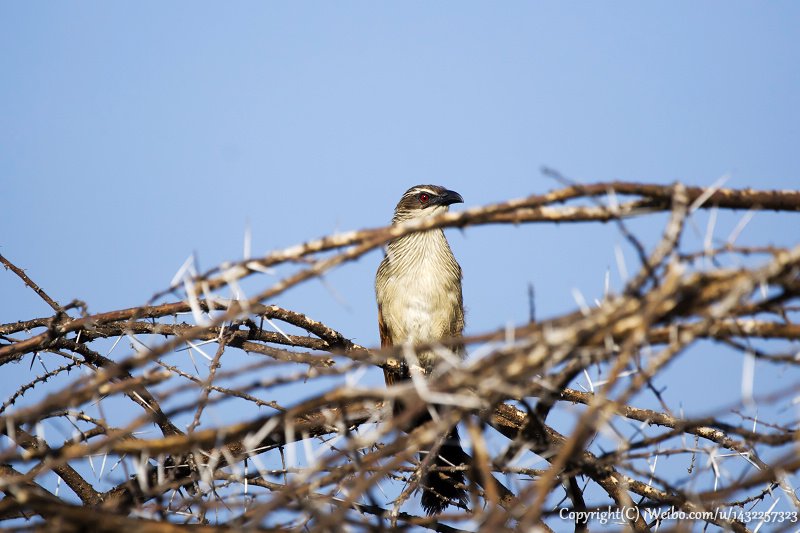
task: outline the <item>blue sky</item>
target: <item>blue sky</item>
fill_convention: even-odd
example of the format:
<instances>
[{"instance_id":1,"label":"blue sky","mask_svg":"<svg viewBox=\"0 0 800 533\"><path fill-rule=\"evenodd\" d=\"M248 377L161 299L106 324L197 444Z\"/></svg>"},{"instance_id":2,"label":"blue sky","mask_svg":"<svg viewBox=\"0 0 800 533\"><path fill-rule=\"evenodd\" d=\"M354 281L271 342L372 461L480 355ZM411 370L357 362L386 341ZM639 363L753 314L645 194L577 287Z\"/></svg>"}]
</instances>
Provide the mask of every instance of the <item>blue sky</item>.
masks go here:
<instances>
[{"instance_id":1,"label":"blue sky","mask_svg":"<svg viewBox=\"0 0 800 533\"><path fill-rule=\"evenodd\" d=\"M0 66L6 80L0 87L0 176L5 207L0 214L3 253L20 263L59 299L85 298L95 310L136 303L165 284L193 250L206 267L239 255L246 220L252 225L254 254L330 232L383 224L400 194L410 185L434 181L460 191L469 206L549 190L557 185L538 171L548 164L578 180L620 179L707 184L728 173L730 186L789 188L799 185L800 161L793 154L800 139L800 47L793 32L800 19L800 8L791 3L582 4L508 2L493 10L481 3L238 3L221 8L211 3L79 3L4 3L0 10ZM543 231L531 231L537 264L553 253ZM491 230L514 245L514 231Z\"/></svg>"},{"instance_id":2,"label":"blue sky","mask_svg":"<svg viewBox=\"0 0 800 533\"><path fill-rule=\"evenodd\" d=\"M195 252L203 269L241 256L245 226L251 226L254 256L334 231L383 225L402 192L416 183L440 183L460 192L469 206L542 192L558 186L539 171L546 164L581 182L615 179L709 185L725 174L731 187L790 188L800 187L800 41L800 3L714 2L393 2L236 2L68 2L0 3L0 250L62 303L79 297L94 313L138 304L166 286L187 256ZM606 270L619 288L614 246L626 247L613 225L530 226L516 228L494 226L447 233L464 270L469 333L478 333L527 320L527 284L535 284L540 317L574 309L573 287L591 299L601 294ZM378 343L372 281L381 254L374 254L279 298L276 302L324 321L365 346ZM671 401L691 404L691 393L713 370L731 399L737 397L742 361L715 354L724 361L687 360L683 378L666 393ZM48 315L48 309L11 274L0 275L0 322ZM742 242L797 244L796 218L758 214L742 235ZM664 217L630 223L650 244L659 233ZM742 213L720 216L717 235L724 240ZM695 224L703 233L708 214L699 213ZM272 280L251 280L252 293ZM636 256L625 248L631 271ZM758 379L774 379L769 368Z\"/></svg>"}]
</instances>

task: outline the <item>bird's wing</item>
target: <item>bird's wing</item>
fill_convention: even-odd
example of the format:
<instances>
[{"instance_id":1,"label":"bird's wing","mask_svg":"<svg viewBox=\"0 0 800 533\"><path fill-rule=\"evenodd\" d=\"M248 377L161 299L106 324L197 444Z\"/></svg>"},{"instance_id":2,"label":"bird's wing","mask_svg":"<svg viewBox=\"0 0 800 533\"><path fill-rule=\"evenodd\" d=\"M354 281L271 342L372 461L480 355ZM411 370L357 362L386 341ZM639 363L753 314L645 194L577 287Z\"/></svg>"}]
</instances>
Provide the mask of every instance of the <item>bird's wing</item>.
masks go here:
<instances>
[{"instance_id":1,"label":"bird's wing","mask_svg":"<svg viewBox=\"0 0 800 533\"><path fill-rule=\"evenodd\" d=\"M388 326L385 322L383 318L382 308L379 304L378 309L378 323L380 339L381 343L381 347L384 348L392 346L391 338L389 333Z\"/></svg>"},{"instance_id":2,"label":"bird's wing","mask_svg":"<svg viewBox=\"0 0 800 533\"><path fill-rule=\"evenodd\" d=\"M463 336L463 331L465 323L463 300L461 285L459 284L457 289L458 293L458 304L455 309L455 314L453 319L451 322L451 328L450 335L452 339L461 339ZM462 341L453 344L452 348L453 352L460 355L463 360L465 354L465 347Z\"/></svg>"},{"instance_id":3,"label":"bird's wing","mask_svg":"<svg viewBox=\"0 0 800 533\"><path fill-rule=\"evenodd\" d=\"M392 339L389 335L389 326L387 326L383 319L383 310L380 304L378 304L378 333L381 338L381 348L386 348L392 345ZM387 366L383 366L383 378L387 385L394 385L395 373L390 370Z\"/></svg>"},{"instance_id":4,"label":"bird's wing","mask_svg":"<svg viewBox=\"0 0 800 533\"><path fill-rule=\"evenodd\" d=\"M382 348L385 348L393 346L388 325L384 320L381 306L379 304L378 309L378 320L379 334ZM408 379L407 372L403 372L402 368L392 367L385 365L383 368L386 386L390 386L404 379ZM389 360L393 362L397 362L393 359Z\"/></svg>"}]
</instances>

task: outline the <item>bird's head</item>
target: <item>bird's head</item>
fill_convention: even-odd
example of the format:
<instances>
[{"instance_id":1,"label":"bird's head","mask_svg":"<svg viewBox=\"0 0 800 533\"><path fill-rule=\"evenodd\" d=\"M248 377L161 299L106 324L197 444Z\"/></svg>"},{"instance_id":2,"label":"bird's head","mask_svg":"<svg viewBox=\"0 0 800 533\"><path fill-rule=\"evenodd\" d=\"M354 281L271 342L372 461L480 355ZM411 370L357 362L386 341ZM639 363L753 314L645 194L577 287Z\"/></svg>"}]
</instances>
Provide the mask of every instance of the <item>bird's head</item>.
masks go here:
<instances>
[{"instance_id":1,"label":"bird's head","mask_svg":"<svg viewBox=\"0 0 800 533\"><path fill-rule=\"evenodd\" d=\"M437 215L447 211L450 205L456 203L463 203L463 199L459 193L436 185L417 185L407 190L398 203L394 211L393 224L412 219Z\"/></svg>"}]
</instances>

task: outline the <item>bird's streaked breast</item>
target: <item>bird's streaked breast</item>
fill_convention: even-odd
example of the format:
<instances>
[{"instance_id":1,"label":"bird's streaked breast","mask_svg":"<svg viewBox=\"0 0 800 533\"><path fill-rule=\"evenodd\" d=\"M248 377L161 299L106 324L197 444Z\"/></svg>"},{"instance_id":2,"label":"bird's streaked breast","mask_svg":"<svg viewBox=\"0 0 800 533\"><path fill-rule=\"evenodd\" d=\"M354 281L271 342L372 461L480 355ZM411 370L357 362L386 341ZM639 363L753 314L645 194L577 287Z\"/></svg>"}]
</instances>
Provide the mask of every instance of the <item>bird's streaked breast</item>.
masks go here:
<instances>
[{"instance_id":1,"label":"bird's streaked breast","mask_svg":"<svg viewBox=\"0 0 800 533\"><path fill-rule=\"evenodd\" d=\"M404 241L391 244L376 278L376 292L378 301L393 344L432 342L461 334L461 330L453 331L453 323L463 323L461 312L460 270L441 231L435 231L410 235ZM420 362L425 366L429 365L430 353L419 353Z\"/></svg>"}]
</instances>

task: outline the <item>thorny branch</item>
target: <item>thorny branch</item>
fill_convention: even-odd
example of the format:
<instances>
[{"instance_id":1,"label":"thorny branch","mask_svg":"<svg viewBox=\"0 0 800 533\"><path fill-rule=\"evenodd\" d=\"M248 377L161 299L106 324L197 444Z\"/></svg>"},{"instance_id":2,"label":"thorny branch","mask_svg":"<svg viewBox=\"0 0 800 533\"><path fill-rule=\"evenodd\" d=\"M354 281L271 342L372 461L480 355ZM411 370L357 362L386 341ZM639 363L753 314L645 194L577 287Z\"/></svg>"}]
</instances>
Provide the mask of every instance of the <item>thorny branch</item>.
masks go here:
<instances>
[{"instance_id":1,"label":"thorny branch","mask_svg":"<svg viewBox=\"0 0 800 533\"><path fill-rule=\"evenodd\" d=\"M699 417L685 416L665 403L656 384L674 361L701 356L700 343L709 341L729 348L730 357L785 367L795 374L790 385L744 399L781 409L796 402L800 306L800 247L740 246L731 241L715 249L687 250L680 237L693 212L705 208L800 212L800 192L688 187L613 182L568 186L552 192L393 226L334 235L199 274L184 272L174 284L142 306L89 315L80 301L60 306L19 267L1 255L0 262L54 310L54 315L0 325L0 366L28 359L41 361L45 372L10 386L0 410L0 492L0 520L14 527L29 524L50 530L178 530L185 524L209 531L368 528L417 528L460 532L459 527L582 530L587 524L574 516L603 509L637 510L623 521L633 531L651 531L661 519L646 511L680 510L724 530L749 531L756 526L733 511L766 510L782 495L786 509L798 512L797 420L731 419L741 404ZM385 388L350 383L353 372L390 364L404 349L368 349L306 314L269 304L273 297L375 249L403 234L435 228L497 224L612 221L640 252L641 266L620 294L608 294L598 305L514 328L466 337L466 344L482 354L463 363L446 356L447 344L434 347L446 354L428 381ZM471 504L427 519L415 514L413 489L430 461L418 460L420 450L432 450L456 423L463 423L468 455L454 468L467 470ZM281 266L287 274L250 299L228 300L219 293L244 278ZM659 243L650 248L639 242L623 221L660 212L671 214ZM398 429L431 404L438 405L438 417L408 434ZM685 458L689 474L658 471L655 462ZM586 392L573 388L592 372L603 377ZM726 257L761 257L727 268ZM651 394L660 409L634 405ZM401 396L405 409L395 418L391 404ZM724 466L737 461L738 476ZM576 511L565 522L562 510Z\"/></svg>"}]
</instances>

